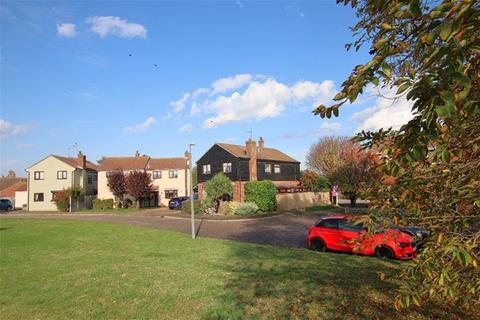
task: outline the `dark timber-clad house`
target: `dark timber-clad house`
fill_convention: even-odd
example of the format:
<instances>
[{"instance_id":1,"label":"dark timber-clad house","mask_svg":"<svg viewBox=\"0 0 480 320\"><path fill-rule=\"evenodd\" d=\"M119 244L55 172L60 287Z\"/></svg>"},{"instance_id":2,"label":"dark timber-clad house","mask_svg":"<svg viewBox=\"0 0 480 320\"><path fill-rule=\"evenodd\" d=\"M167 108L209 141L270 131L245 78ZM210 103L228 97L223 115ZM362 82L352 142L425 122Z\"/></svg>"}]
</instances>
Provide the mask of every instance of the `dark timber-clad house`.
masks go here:
<instances>
[{"instance_id":1,"label":"dark timber-clad house","mask_svg":"<svg viewBox=\"0 0 480 320\"><path fill-rule=\"evenodd\" d=\"M244 190L246 182L260 180L272 180L277 187L291 187L298 186L300 175L300 162L278 150L264 147L264 141L261 137L257 146L256 141L250 139L246 141L245 146L221 143L215 143L197 162L198 190L200 198L204 198L205 182L212 178L215 174L222 172L232 180L233 184L233 199L236 201L244 201Z\"/></svg>"}]
</instances>

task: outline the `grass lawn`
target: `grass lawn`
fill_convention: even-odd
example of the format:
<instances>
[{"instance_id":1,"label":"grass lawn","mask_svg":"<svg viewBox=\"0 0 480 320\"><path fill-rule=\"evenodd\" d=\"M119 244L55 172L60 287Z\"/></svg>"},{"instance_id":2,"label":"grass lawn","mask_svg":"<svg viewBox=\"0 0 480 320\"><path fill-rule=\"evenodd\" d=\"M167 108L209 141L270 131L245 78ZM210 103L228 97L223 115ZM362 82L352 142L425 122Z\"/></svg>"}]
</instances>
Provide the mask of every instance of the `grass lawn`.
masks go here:
<instances>
[{"instance_id":1,"label":"grass lawn","mask_svg":"<svg viewBox=\"0 0 480 320\"><path fill-rule=\"evenodd\" d=\"M380 281L376 273L381 271L390 276L398 267L398 263L373 258L329 253L322 254L301 249L289 249L202 238L192 241L188 235L145 228L93 222L0 218L0 312L2 319L75 319L79 318L112 319L118 318L207 319L285 319L289 318L334 319L431 319L466 318L443 306L431 305L397 313L393 307L394 289L398 286L393 280Z\"/></svg>"}]
</instances>

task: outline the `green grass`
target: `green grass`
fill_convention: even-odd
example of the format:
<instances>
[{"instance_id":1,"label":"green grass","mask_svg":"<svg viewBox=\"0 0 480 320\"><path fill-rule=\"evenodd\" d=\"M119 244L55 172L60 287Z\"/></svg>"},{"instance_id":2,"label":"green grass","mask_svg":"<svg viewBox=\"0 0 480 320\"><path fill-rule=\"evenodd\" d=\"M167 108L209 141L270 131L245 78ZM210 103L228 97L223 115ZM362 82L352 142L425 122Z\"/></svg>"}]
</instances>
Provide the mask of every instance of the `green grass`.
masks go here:
<instances>
[{"instance_id":1,"label":"green grass","mask_svg":"<svg viewBox=\"0 0 480 320\"><path fill-rule=\"evenodd\" d=\"M393 307L394 290L398 284L392 280L379 281L377 271L391 275L398 269L398 263L373 258L329 253L322 254L302 249L289 249L202 238L192 241L188 235L130 226L91 222L33 219L8 219L0 219L0 310L2 319L113 319L117 318L208 319L286 319L291 318L310 319L374 319L379 317L387 319L444 319L450 317L449 311L443 307L431 305L397 313ZM452 317L465 317L454 313Z\"/></svg>"}]
</instances>

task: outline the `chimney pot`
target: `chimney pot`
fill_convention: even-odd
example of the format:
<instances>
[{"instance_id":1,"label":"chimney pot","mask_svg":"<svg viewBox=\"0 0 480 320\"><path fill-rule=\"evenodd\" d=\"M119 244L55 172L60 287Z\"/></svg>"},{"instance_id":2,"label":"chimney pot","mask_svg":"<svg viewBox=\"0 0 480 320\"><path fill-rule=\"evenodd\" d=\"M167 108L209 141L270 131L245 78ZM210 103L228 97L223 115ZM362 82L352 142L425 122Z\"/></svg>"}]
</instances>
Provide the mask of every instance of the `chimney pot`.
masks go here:
<instances>
[{"instance_id":1,"label":"chimney pot","mask_svg":"<svg viewBox=\"0 0 480 320\"><path fill-rule=\"evenodd\" d=\"M264 148L264 141L263 137L260 137L259 142L258 149L259 153L263 152Z\"/></svg>"},{"instance_id":2,"label":"chimney pot","mask_svg":"<svg viewBox=\"0 0 480 320\"><path fill-rule=\"evenodd\" d=\"M135 157L140 157L140 154L138 150L136 150L135 155Z\"/></svg>"},{"instance_id":3,"label":"chimney pot","mask_svg":"<svg viewBox=\"0 0 480 320\"><path fill-rule=\"evenodd\" d=\"M87 168L86 167L86 156L80 151L79 150L77 157L77 162L79 166L83 169Z\"/></svg>"},{"instance_id":4,"label":"chimney pot","mask_svg":"<svg viewBox=\"0 0 480 320\"><path fill-rule=\"evenodd\" d=\"M246 143L246 150L247 154L249 157L249 180L252 181L256 181L257 179L257 152L256 141L249 139Z\"/></svg>"}]
</instances>

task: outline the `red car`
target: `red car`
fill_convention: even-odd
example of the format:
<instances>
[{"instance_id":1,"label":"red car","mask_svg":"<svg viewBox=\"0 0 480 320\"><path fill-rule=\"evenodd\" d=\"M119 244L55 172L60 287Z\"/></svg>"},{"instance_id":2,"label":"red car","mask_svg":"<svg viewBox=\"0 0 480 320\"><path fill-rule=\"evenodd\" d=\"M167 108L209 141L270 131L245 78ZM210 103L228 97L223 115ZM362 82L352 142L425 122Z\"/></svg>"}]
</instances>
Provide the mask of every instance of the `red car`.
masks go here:
<instances>
[{"instance_id":1,"label":"red car","mask_svg":"<svg viewBox=\"0 0 480 320\"><path fill-rule=\"evenodd\" d=\"M354 253L358 254L376 256L405 260L414 258L417 253L417 246L414 238L409 231L394 227L378 232L359 241L354 241L366 232L366 228L351 221L353 217L346 215L336 215L323 218L310 228L307 241L309 248L320 251L324 251L328 250L335 251Z\"/></svg>"}]
</instances>

